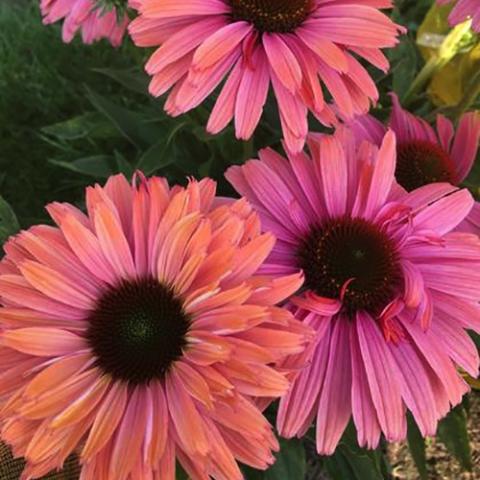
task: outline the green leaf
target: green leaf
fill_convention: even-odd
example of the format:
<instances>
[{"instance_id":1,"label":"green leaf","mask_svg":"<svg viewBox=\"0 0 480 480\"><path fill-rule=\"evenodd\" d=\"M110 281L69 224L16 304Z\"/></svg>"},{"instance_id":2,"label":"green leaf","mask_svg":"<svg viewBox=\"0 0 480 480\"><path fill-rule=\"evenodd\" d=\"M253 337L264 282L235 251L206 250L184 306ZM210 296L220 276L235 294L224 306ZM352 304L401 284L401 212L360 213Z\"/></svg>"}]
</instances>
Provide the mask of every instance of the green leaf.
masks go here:
<instances>
[{"instance_id":1,"label":"green leaf","mask_svg":"<svg viewBox=\"0 0 480 480\"><path fill-rule=\"evenodd\" d=\"M341 444L332 456L325 458L325 466L333 480L383 480L383 476L372 456L354 451L345 445Z\"/></svg>"},{"instance_id":2,"label":"green leaf","mask_svg":"<svg viewBox=\"0 0 480 480\"><path fill-rule=\"evenodd\" d=\"M463 183L463 185L467 186L472 192L476 197L477 199L480 198L480 156L478 156L476 161L473 166L467 178ZM480 342L479 347L480 349Z\"/></svg>"},{"instance_id":3,"label":"green leaf","mask_svg":"<svg viewBox=\"0 0 480 480\"><path fill-rule=\"evenodd\" d=\"M263 471L257 470L245 465L243 467L242 465L242 470L245 480L264 480L265 478L265 472Z\"/></svg>"},{"instance_id":4,"label":"green leaf","mask_svg":"<svg viewBox=\"0 0 480 480\"><path fill-rule=\"evenodd\" d=\"M114 154L116 162L118 168L118 172L123 174L127 177L125 178L130 178L132 177L134 172L134 168L122 154L116 150L115 150Z\"/></svg>"},{"instance_id":5,"label":"green leaf","mask_svg":"<svg viewBox=\"0 0 480 480\"><path fill-rule=\"evenodd\" d=\"M216 160L214 155L212 154L207 161L200 164L197 170L200 177L201 178L211 176L211 173Z\"/></svg>"},{"instance_id":6,"label":"green leaf","mask_svg":"<svg viewBox=\"0 0 480 480\"><path fill-rule=\"evenodd\" d=\"M125 138L138 148L141 148L152 144L162 132L154 125L145 121L142 116L123 107L116 105L106 98L100 95L87 87L87 96L95 108L106 116L115 126Z\"/></svg>"},{"instance_id":7,"label":"green leaf","mask_svg":"<svg viewBox=\"0 0 480 480\"><path fill-rule=\"evenodd\" d=\"M91 139L109 139L119 135L117 129L112 125L111 121L102 114L98 112L89 112L69 119L65 121L46 126L41 129L41 136L44 140L58 148L63 148L65 142L69 142L86 138ZM54 143L54 138L60 143Z\"/></svg>"},{"instance_id":8,"label":"green leaf","mask_svg":"<svg viewBox=\"0 0 480 480\"><path fill-rule=\"evenodd\" d=\"M469 437L466 424L467 418L464 409L460 406L452 410L447 417L440 422L438 432L439 439L444 443L450 453L456 457L464 470L471 470L472 466L471 451L469 441Z\"/></svg>"},{"instance_id":9,"label":"green leaf","mask_svg":"<svg viewBox=\"0 0 480 480\"><path fill-rule=\"evenodd\" d=\"M306 473L306 458L304 446L300 439L279 439L280 445L280 450L276 455L276 462L268 470L264 471L257 470L247 466L241 466L246 480L304 480Z\"/></svg>"},{"instance_id":10,"label":"green leaf","mask_svg":"<svg viewBox=\"0 0 480 480\"><path fill-rule=\"evenodd\" d=\"M273 466L268 469L265 473L264 480L269 480L304 479L306 471L306 459L304 446L301 440L295 439L285 440L287 439L280 439L280 450L276 455L276 461Z\"/></svg>"},{"instance_id":11,"label":"green leaf","mask_svg":"<svg viewBox=\"0 0 480 480\"><path fill-rule=\"evenodd\" d=\"M478 350L480 350L480 335L477 333L473 331L469 331L469 333L472 339L476 345Z\"/></svg>"},{"instance_id":12,"label":"green leaf","mask_svg":"<svg viewBox=\"0 0 480 480\"><path fill-rule=\"evenodd\" d=\"M125 87L134 92L146 95L148 95L148 86L149 80L147 75L136 70L123 70L108 68L98 68L93 70L114 80Z\"/></svg>"},{"instance_id":13,"label":"green leaf","mask_svg":"<svg viewBox=\"0 0 480 480\"><path fill-rule=\"evenodd\" d=\"M189 478L188 476L178 461L176 464L176 480L189 480Z\"/></svg>"},{"instance_id":14,"label":"green leaf","mask_svg":"<svg viewBox=\"0 0 480 480\"><path fill-rule=\"evenodd\" d=\"M0 195L0 241L2 245L10 236L15 234L20 230L20 226L16 216L13 210L9 204Z\"/></svg>"},{"instance_id":15,"label":"green leaf","mask_svg":"<svg viewBox=\"0 0 480 480\"><path fill-rule=\"evenodd\" d=\"M137 165L137 169L142 171L147 176L152 174L156 171L169 165L174 162L174 156L175 146L166 142L162 139L147 150L141 157Z\"/></svg>"},{"instance_id":16,"label":"green leaf","mask_svg":"<svg viewBox=\"0 0 480 480\"><path fill-rule=\"evenodd\" d=\"M359 447L357 441L357 434L352 421L344 434L341 442L332 456L328 457L323 457L325 466L333 480L383 480L382 468L384 454L379 450L369 450Z\"/></svg>"},{"instance_id":17,"label":"green leaf","mask_svg":"<svg viewBox=\"0 0 480 480\"><path fill-rule=\"evenodd\" d=\"M188 122L175 122L170 128L164 127L163 132L158 141L145 152L141 157L136 167L146 175L150 175L156 171L169 165L175 161L175 153L176 149L175 144L175 136Z\"/></svg>"},{"instance_id":18,"label":"green leaf","mask_svg":"<svg viewBox=\"0 0 480 480\"><path fill-rule=\"evenodd\" d=\"M416 75L418 67L418 56L416 47L414 41L407 36L404 36L398 47L390 51L390 57L392 64L393 90L402 98L408 91Z\"/></svg>"},{"instance_id":19,"label":"green leaf","mask_svg":"<svg viewBox=\"0 0 480 480\"><path fill-rule=\"evenodd\" d=\"M74 140L84 138L91 132L93 123L98 114L91 112L71 118L65 121L44 127L41 129L43 133L50 135L62 140Z\"/></svg>"},{"instance_id":20,"label":"green leaf","mask_svg":"<svg viewBox=\"0 0 480 480\"><path fill-rule=\"evenodd\" d=\"M422 480L428 480L428 475L426 462L425 441L420 432L416 423L411 414L409 414L407 418L408 420L408 444L411 454L416 466L421 479Z\"/></svg>"},{"instance_id":21,"label":"green leaf","mask_svg":"<svg viewBox=\"0 0 480 480\"><path fill-rule=\"evenodd\" d=\"M56 165L74 172L91 176L95 178L106 178L113 173L111 166L112 157L105 155L96 155L78 159L70 162L54 159L49 160L50 163Z\"/></svg>"}]
</instances>

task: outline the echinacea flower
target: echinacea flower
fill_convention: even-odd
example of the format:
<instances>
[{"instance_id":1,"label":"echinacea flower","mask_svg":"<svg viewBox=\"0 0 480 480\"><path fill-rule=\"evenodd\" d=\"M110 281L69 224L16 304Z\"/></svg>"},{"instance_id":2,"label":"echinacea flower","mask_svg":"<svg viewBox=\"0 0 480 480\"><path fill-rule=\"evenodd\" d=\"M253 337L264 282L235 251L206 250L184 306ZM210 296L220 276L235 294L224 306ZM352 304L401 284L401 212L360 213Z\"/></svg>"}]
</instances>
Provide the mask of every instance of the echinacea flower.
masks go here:
<instances>
[{"instance_id":1,"label":"echinacea flower","mask_svg":"<svg viewBox=\"0 0 480 480\"><path fill-rule=\"evenodd\" d=\"M287 437L302 436L316 417L316 441L319 454L330 454L334 451L351 417L356 425L360 446L377 447L382 431L388 441L403 440L406 435L406 408L411 411L423 435L434 435L439 419L461 400L468 387L455 367L460 366L473 376L478 376L479 362L477 350L465 329L480 331L480 239L475 235L452 231L471 210L474 202L469 192L444 183L429 185L406 194L395 188L395 136L388 131L380 148L365 142L357 149L351 135L344 138L323 136L310 143L312 158L303 153L290 156L288 161L271 150L262 151L259 159L229 169L226 176L239 193L246 196L259 211L263 226L277 236L278 241L262 268L263 274L284 276L303 268L305 275L305 290L290 299L289 307L297 317L316 330L317 336L307 354L291 355L283 366L307 365L294 380L288 394L280 400L277 424L280 434Z\"/></svg>"},{"instance_id":2,"label":"echinacea flower","mask_svg":"<svg viewBox=\"0 0 480 480\"><path fill-rule=\"evenodd\" d=\"M475 32L480 32L480 2L477 0L458 0L452 10L449 16L449 20L450 24L454 26L467 20L472 18L472 27ZM437 0L438 5L445 5L450 3L454 0Z\"/></svg>"},{"instance_id":3,"label":"echinacea flower","mask_svg":"<svg viewBox=\"0 0 480 480\"><path fill-rule=\"evenodd\" d=\"M159 47L146 64L146 70L152 77L150 93L157 97L171 90L165 105L166 111L174 117L197 107L226 79L215 103L207 127L208 132L215 134L221 131L234 119L237 138L246 140L251 137L261 117L271 83L277 103L284 136L290 150L302 150L307 133L307 114L310 110L323 124L330 125L336 122L335 110L347 117L369 110L370 104L378 99L377 87L357 58L363 58L384 71L388 70L388 62L380 49L397 45L400 28L378 9L392 7L391 0L165 0L135 0L140 15L128 27L134 42L141 47ZM335 109L327 105L323 90L324 86L332 97Z\"/></svg>"},{"instance_id":4,"label":"echinacea flower","mask_svg":"<svg viewBox=\"0 0 480 480\"><path fill-rule=\"evenodd\" d=\"M302 351L311 333L286 310L273 306L297 290L304 279L298 273L280 278L255 274L275 242L273 234L260 234L258 218L244 199L228 204L216 200L213 180L191 181L186 188L169 188L164 178L136 179L131 187L123 176L111 177L104 188L97 186L87 189L88 216L69 204L52 204L47 208L58 227L35 226L11 239L5 247L6 255L0 265L0 359L1 438L12 446L15 456L24 456L27 463L22 479L36 478L62 465L70 452L77 451L82 465L81 480L174 480L177 460L193 480L211 478L227 480L242 479L237 460L263 470L275 460L271 452L279 447L270 425L250 398L255 397L276 397L288 390L287 371L271 367L288 354Z\"/></svg>"},{"instance_id":5,"label":"echinacea flower","mask_svg":"<svg viewBox=\"0 0 480 480\"><path fill-rule=\"evenodd\" d=\"M129 20L127 13L118 9L114 4L110 5L107 3L111 0L41 0L40 6L44 24L52 24L64 18L62 30L62 38L65 43L71 42L77 32L80 31L83 43L87 44L91 44L101 39L108 39L114 48L120 45L126 30Z\"/></svg>"},{"instance_id":6,"label":"echinacea flower","mask_svg":"<svg viewBox=\"0 0 480 480\"><path fill-rule=\"evenodd\" d=\"M408 192L428 184L438 182L446 182L457 186L461 184L469 174L476 160L480 139L480 112L470 112L463 114L459 120L457 131L453 127L452 122L442 115L437 115L436 130L422 118L416 116L402 108L396 95L392 93L393 107L389 123L391 129L395 132L397 139L397 159L395 175L397 182ZM371 115L364 115L347 124L359 142L365 139L379 145L386 131L386 127ZM459 227L463 231L480 234L480 203L476 202L470 214Z\"/></svg>"}]
</instances>

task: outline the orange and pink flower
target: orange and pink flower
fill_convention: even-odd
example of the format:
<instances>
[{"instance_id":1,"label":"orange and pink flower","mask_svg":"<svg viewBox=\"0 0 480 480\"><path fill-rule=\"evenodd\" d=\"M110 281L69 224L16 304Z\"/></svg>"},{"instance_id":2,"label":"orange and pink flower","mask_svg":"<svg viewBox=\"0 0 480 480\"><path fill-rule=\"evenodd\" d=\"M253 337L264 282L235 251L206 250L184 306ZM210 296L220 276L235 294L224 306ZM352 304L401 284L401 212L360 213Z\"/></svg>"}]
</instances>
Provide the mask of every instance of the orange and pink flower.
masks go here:
<instances>
[{"instance_id":1,"label":"orange and pink flower","mask_svg":"<svg viewBox=\"0 0 480 480\"><path fill-rule=\"evenodd\" d=\"M76 450L82 465L81 480L174 480L177 460L193 480L207 479L232 480L243 478L236 460L262 470L274 462L272 451L279 447L268 423L251 397L277 397L288 391L287 368L280 371L272 366L289 354L302 352L311 332L287 311L275 306L299 289L304 279L298 271L287 276L257 275L257 271L276 243L272 233L261 233L258 217L245 200L226 202L215 198L216 186L212 180L190 181L186 188L170 188L164 178L146 179L138 175L131 186L122 175L110 178L105 187L88 187L86 198L87 214L68 204L53 203L47 208L57 226L35 226L11 239L5 246L6 255L0 265L0 355L2 366L0 377L2 437L27 463L22 479L36 478L61 467L68 455Z\"/></svg>"},{"instance_id":2,"label":"orange and pink flower","mask_svg":"<svg viewBox=\"0 0 480 480\"><path fill-rule=\"evenodd\" d=\"M380 49L397 45L400 28L378 9L391 7L391 0L284 0L273 2L261 0L134 0L140 16L130 24L129 30L135 43L142 47L159 47L146 64L146 70L152 77L150 93L158 97L171 90L164 108L170 114L176 116L197 107L226 79L213 107L207 127L211 134L219 133L234 119L237 138L246 140L251 137L261 117L271 84L277 103L284 136L289 149L297 152L303 148L308 129L307 114L311 111L325 126L336 123L336 112L348 118L367 111L378 98L378 91L372 79L357 58L362 58L386 72L390 66ZM333 109L324 96L324 86L333 100Z\"/></svg>"},{"instance_id":3,"label":"orange and pink flower","mask_svg":"<svg viewBox=\"0 0 480 480\"><path fill-rule=\"evenodd\" d=\"M391 131L384 136L380 146L365 142L358 146L352 134L342 129L335 138L323 135L310 142L311 157L303 153L290 155L287 160L271 150L261 151L260 160L252 160L242 167L230 167L227 177L240 194L248 198L260 213L263 227L277 235L278 241L260 271L268 275L287 276L302 268L305 274L305 289L290 300L289 309L318 333L307 352L290 356L282 366L289 369L306 365L295 379L288 394L281 399L277 422L279 432L286 437L304 436L316 417L316 442L319 453L332 455L351 417L356 425L360 446L377 447L382 433L388 441L404 440L406 433L406 410L410 409L423 436L435 434L438 421L470 390L457 369L457 365L476 377L479 371L479 352L466 330L480 331L480 238L476 235L454 231L472 209L474 201L469 192L445 183L430 184L408 193L398 187L394 175L396 167L396 139Z\"/></svg>"},{"instance_id":4,"label":"orange and pink flower","mask_svg":"<svg viewBox=\"0 0 480 480\"><path fill-rule=\"evenodd\" d=\"M90 44L101 39L108 39L112 45L116 47L120 45L125 34L129 19L126 13L121 14L113 7L107 11L102 8L95 0L42 0L40 5L44 24L51 24L63 19L62 36L63 41L67 43L71 42L77 32L80 31L84 44Z\"/></svg>"}]
</instances>

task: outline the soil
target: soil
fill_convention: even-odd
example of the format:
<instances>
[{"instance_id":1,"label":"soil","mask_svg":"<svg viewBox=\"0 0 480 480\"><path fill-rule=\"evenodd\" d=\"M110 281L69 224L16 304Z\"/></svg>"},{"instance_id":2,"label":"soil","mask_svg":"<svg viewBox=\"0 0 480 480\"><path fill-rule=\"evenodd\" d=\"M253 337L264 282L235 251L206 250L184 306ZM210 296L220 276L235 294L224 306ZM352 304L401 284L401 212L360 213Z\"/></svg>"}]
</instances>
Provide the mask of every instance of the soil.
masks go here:
<instances>
[{"instance_id":1,"label":"soil","mask_svg":"<svg viewBox=\"0 0 480 480\"><path fill-rule=\"evenodd\" d=\"M470 395L470 412L468 424L469 430L472 455L473 472L462 472L460 465L456 459L447 451L444 445L435 439L427 439L427 463L429 479L434 480L480 480L480 393L475 393ZM393 478L396 480L415 480L419 479L413 460L409 452L407 444L401 443L396 443L389 446L388 452L393 471Z\"/></svg>"},{"instance_id":2,"label":"soil","mask_svg":"<svg viewBox=\"0 0 480 480\"><path fill-rule=\"evenodd\" d=\"M429 480L480 480L480 392L475 392L470 395L470 413L468 422L473 468L473 472L463 472L459 463L447 450L443 444L434 438L426 439L426 451ZM390 444L387 449L387 455L392 468L392 475L391 480L420 480L418 473L407 444L403 442ZM306 440L307 457L308 467L306 480L329 480L329 476L324 472L315 451L315 446L313 442Z\"/></svg>"}]
</instances>

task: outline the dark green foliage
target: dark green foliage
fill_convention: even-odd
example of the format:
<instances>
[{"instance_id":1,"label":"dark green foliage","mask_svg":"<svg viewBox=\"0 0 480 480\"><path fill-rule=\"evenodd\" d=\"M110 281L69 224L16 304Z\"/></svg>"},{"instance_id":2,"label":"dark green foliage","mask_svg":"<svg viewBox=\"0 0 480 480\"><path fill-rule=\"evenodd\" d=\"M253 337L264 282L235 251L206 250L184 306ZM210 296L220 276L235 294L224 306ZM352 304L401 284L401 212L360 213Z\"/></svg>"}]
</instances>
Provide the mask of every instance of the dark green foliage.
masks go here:
<instances>
[{"instance_id":1,"label":"dark green foliage","mask_svg":"<svg viewBox=\"0 0 480 480\"><path fill-rule=\"evenodd\" d=\"M14 212L9 204L0 196L0 241L2 245L8 238L10 236L18 232L20 228L17 218Z\"/></svg>"},{"instance_id":2,"label":"dark green foliage","mask_svg":"<svg viewBox=\"0 0 480 480\"><path fill-rule=\"evenodd\" d=\"M446 418L440 423L438 432L439 438L445 445L451 454L455 456L460 463L463 469L468 470L472 470L472 465L471 452L466 422L467 418L465 409L461 406L458 406L450 412Z\"/></svg>"},{"instance_id":3,"label":"dark green foliage","mask_svg":"<svg viewBox=\"0 0 480 480\"><path fill-rule=\"evenodd\" d=\"M388 477L388 466L384 457L381 447L373 451L359 447L356 438L357 434L353 423L350 423L342 438L342 439L334 454L329 457L324 457L324 465L326 470L330 475L333 480L362 480L366 479L373 480L381 480Z\"/></svg>"},{"instance_id":4,"label":"dark green foliage","mask_svg":"<svg viewBox=\"0 0 480 480\"><path fill-rule=\"evenodd\" d=\"M91 109L90 102L86 95L85 84L111 99L124 99L129 103L134 103L136 98L131 95L125 96L125 90L114 81L106 82L103 76L93 71L94 68L140 68L142 52L136 49L128 42L118 50L103 42L92 48L83 45L78 39L69 45L62 44L59 26L46 27L42 25L37 1L0 1L0 110L0 192L13 207L23 227L45 219L44 205L53 199L74 201L81 196L82 188L91 178L72 174L48 162L49 158L64 155L66 138L78 136L76 158L99 154L104 151L88 151L92 146L92 132L75 132L75 125L64 125L63 142L46 143L44 138L49 132L42 129L48 125L58 124L73 118L85 116ZM124 145L116 140L115 147L124 151ZM106 148L109 140L98 141ZM75 158L68 155L70 161Z\"/></svg>"},{"instance_id":5,"label":"dark green foliage","mask_svg":"<svg viewBox=\"0 0 480 480\"><path fill-rule=\"evenodd\" d=\"M276 462L271 468L264 472L247 467L243 468L246 480L299 480L305 478L306 466L305 450L303 444L300 440L294 439L288 440L284 439L280 439L280 450L276 455Z\"/></svg>"},{"instance_id":6,"label":"dark green foliage","mask_svg":"<svg viewBox=\"0 0 480 480\"><path fill-rule=\"evenodd\" d=\"M425 441L420 432L411 414L409 412L408 417L408 443L410 451L420 476L421 480L428 480L428 475L426 461L426 454Z\"/></svg>"}]
</instances>

